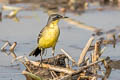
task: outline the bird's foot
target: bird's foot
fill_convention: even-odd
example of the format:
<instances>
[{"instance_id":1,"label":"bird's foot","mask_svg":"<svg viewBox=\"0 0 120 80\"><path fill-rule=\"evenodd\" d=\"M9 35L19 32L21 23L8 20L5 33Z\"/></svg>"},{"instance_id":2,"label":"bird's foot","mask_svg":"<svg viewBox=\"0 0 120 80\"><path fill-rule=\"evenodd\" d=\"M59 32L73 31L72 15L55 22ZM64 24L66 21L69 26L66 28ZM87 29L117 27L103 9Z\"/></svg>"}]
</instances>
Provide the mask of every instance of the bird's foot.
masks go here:
<instances>
[{"instance_id":1,"label":"bird's foot","mask_svg":"<svg viewBox=\"0 0 120 80\"><path fill-rule=\"evenodd\" d=\"M40 67L42 67L42 60L40 60L39 68Z\"/></svg>"},{"instance_id":2,"label":"bird's foot","mask_svg":"<svg viewBox=\"0 0 120 80\"><path fill-rule=\"evenodd\" d=\"M54 62L53 60L53 65L56 65L56 60L54 55L53 54L53 58Z\"/></svg>"},{"instance_id":3,"label":"bird's foot","mask_svg":"<svg viewBox=\"0 0 120 80\"><path fill-rule=\"evenodd\" d=\"M53 64L54 65L56 65L55 58Z\"/></svg>"}]
</instances>

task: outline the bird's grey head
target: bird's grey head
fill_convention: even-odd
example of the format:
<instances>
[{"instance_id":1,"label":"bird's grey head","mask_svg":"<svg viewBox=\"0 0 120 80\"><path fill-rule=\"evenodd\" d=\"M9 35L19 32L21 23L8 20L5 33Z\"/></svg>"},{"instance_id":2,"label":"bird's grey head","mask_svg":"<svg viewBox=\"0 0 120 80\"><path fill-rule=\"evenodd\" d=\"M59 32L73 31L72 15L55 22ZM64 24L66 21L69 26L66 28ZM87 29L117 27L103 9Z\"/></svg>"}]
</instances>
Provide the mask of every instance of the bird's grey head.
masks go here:
<instances>
[{"instance_id":1,"label":"bird's grey head","mask_svg":"<svg viewBox=\"0 0 120 80\"><path fill-rule=\"evenodd\" d=\"M65 18L67 18L69 17L65 17L61 15L57 14L51 14L49 17L48 21L48 25L51 21L54 21Z\"/></svg>"}]
</instances>

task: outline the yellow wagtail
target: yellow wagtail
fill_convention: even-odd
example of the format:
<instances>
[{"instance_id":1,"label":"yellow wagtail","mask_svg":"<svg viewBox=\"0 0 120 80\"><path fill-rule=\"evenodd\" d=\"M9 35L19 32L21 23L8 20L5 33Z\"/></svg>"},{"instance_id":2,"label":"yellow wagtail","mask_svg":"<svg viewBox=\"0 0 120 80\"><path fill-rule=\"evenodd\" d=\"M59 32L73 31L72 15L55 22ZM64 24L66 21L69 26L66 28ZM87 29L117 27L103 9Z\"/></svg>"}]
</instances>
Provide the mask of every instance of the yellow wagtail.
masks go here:
<instances>
[{"instance_id":1,"label":"yellow wagtail","mask_svg":"<svg viewBox=\"0 0 120 80\"><path fill-rule=\"evenodd\" d=\"M52 47L52 55L54 56L55 48L60 32L60 28L59 30L58 23L60 19L68 18L63 16L62 16L58 14L53 14L51 15L50 15L46 26L43 28L38 36L37 43L38 43L37 48L34 49L29 55L29 56L33 56L32 55L36 57L37 56L40 54L41 58L42 61L42 56L44 52L45 49L48 48Z\"/></svg>"}]
</instances>

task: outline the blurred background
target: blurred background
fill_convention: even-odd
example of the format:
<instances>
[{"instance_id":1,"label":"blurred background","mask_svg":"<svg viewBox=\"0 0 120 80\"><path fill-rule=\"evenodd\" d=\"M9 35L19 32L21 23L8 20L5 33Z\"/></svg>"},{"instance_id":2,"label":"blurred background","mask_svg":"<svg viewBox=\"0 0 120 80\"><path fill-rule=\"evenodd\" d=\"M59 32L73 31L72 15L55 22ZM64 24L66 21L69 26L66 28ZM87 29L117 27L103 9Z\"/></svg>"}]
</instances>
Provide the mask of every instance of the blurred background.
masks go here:
<instances>
[{"instance_id":1,"label":"blurred background","mask_svg":"<svg viewBox=\"0 0 120 80\"><path fill-rule=\"evenodd\" d=\"M61 30L60 37L56 46L56 49L55 54L57 54L61 53L60 49L62 48L64 49L77 61L81 52L88 40L93 34L97 34L99 31L103 33L102 35L97 35L106 39L111 39L108 34L113 34L119 36L120 28L120 0L0 0L0 47L2 47L6 41L9 41L10 43L17 42L17 45L15 49L15 54L18 56L26 56L30 59L35 60L39 60L40 58L41 57L34 58L36 57L28 57L29 53L36 47L37 43L37 38L40 31L47 23L48 18L51 13L58 13L67 16L73 20L74 22L78 22L86 26L88 26L88 28L84 27L80 27L80 25L75 25L75 24L68 21L62 20L59 22L60 32ZM26 78L21 73L25 68L22 64L17 62L11 63L12 62L12 58L13 57L9 56L9 52L8 50L5 52L0 51L0 80L26 80ZM107 45L107 48L102 56L103 57L109 56L112 60L119 60L120 56L120 49L119 43L117 43L115 48L113 48L113 45ZM118 69L113 69L111 74L108 80L120 80L120 70ZM52 56L51 51L51 49L47 49L46 54L47 52L47 56L44 56L44 58ZM9 49L9 47L6 48Z\"/></svg>"}]
</instances>

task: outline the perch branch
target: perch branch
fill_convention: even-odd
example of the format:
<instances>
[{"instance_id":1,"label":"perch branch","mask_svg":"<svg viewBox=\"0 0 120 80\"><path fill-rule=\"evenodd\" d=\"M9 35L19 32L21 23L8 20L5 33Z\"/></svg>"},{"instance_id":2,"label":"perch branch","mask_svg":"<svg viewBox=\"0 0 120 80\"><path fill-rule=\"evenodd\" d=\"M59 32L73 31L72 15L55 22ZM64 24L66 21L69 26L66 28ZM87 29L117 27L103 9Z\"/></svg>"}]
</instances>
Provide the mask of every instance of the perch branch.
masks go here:
<instances>
[{"instance_id":1,"label":"perch branch","mask_svg":"<svg viewBox=\"0 0 120 80\"><path fill-rule=\"evenodd\" d=\"M75 72L74 70L61 67L52 65L42 63L41 65L44 69L45 68L56 71L61 72L68 73L66 74L71 74ZM39 66L40 64L40 62L30 61L34 66Z\"/></svg>"}]
</instances>

